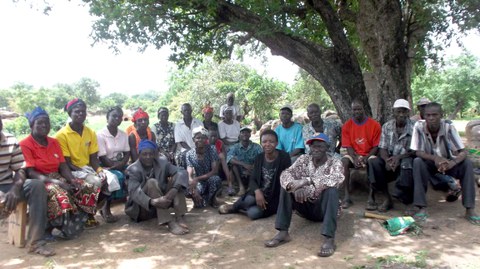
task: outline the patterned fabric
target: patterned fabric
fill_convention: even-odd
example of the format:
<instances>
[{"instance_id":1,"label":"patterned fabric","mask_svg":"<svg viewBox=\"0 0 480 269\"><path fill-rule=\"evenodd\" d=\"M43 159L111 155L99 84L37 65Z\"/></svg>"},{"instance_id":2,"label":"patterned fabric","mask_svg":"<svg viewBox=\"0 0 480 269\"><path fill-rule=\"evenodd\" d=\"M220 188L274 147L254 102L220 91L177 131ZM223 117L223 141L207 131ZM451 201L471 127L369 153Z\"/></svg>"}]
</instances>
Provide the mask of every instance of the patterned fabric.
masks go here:
<instances>
[{"instance_id":1,"label":"patterned fabric","mask_svg":"<svg viewBox=\"0 0 480 269\"><path fill-rule=\"evenodd\" d=\"M436 155L449 159L451 159L454 152L464 148L462 140L454 126L446 121L442 119L440 123L440 129L437 136L435 144L427 128L427 123L423 120L417 121L414 126L410 148L417 151L423 151L429 154Z\"/></svg>"},{"instance_id":2,"label":"patterned fabric","mask_svg":"<svg viewBox=\"0 0 480 269\"><path fill-rule=\"evenodd\" d=\"M308 185L303 187L309 200L315 200L320 196L323 190L333 187L338 188L344 180L342 160L328 156L327 162L315 169L311 155L301 155L294 163L281 174L280 181L281 185L285 190L294 180L311 179L313 183L312 185Z\"/></svg>"},{"instance_id":3,"label":"patterned fabric","mask_svg":"<svg viewBox=\"0 0 480 269\"><path fill-rule=\"evenodd\" d=\"M24 166L24 157L15 137L11 134L0 132L0 184L9 184L13 183L13 172L18 170Z\"/></svg>"},{"instance_id":4,"label":"patterned fabric","mask_svg":"<svg viewBox=\"0 0 480 269\"><path fill-rule=\"evenodd\" d=\"M159 122L154 124L156 136L156 142L161 152L169 152L170 148L175 144L175 136L174 129L175 125L171 122L167 122L167 127L163 127Z\"/></svg>"},{"instance_id":5,"label":"patterned fabric","mask_svg":"<svg viewBox=\"0 0 480 269\"><path fill-rule=\"evenodd\" d=\"M247 147L246 148L241 144L243 143L239 142L231 146L227 154L227 163L228 163L234 158L238 161L240 161L249 164L253 164L257 155L263 152L263 150L260 145L257 144L250 141ZM241 171L243 175L244 170L243 166L241 166Z\"/></svg>"},{"instance_id":6,"label":"patterned fabric","mask_svg":"<svg viewBox=\"0 0 480 269\"><path fill-rule=\"evenodd\" d=\"M328 152L334 155L337 145L338 141L341 139L342 125L341 123L333 119L324 119L323 122L323 133L329 137L330 142L330 146ZM311 151L309 145L306 145L306 141L312 137L317 133L313 127L311 122L303 126L302 132L305 145L305 152L308 153Z\"/></svg>"},{"instance_id":7,"label":"patterned fabric","mask_svg":"<svg viewBox=\"0 0 480 269\"><path fill-rule=\"evenodd\" d=\"M411 142L412 135L414 122L408 118L403 132L399 137L396 128L396 122L394 119L389 121L382 126L382 132L379 145L379 148L386 149L390 156L394 156L407 153Z\"/></svg>"}]
</instances>

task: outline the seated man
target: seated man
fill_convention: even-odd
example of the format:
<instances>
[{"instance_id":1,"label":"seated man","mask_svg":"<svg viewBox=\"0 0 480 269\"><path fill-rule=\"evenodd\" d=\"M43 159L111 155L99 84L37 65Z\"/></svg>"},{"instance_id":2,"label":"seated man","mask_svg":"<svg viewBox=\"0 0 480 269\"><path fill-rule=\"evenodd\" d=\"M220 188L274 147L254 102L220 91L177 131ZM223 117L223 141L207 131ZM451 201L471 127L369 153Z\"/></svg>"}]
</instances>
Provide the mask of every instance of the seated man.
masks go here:
<instances>
[{"instance_id":1,"label":"seated man","mask_svg":"<svg viewBox=\"0 0 480 269\"><path fill-rule=\"evenodd\" d=\"M313 221L324 221L321 232L325 239L317 255L321 257L326 257L330 256L334 253L336 248L334 240L336 229L337 214L339 209L339 199L338 188L344 180L342 164L340 160L327 155L329 147L329 137L322 133L307 141L311 151L310 154L301 156L287 169L282 174L280 178L282 188L280 194L280 199L277 212L275 227L279 232L270 240L265 242L265 247L275 247L291 240L288 231L291 221L293 208L302 216Z\"/></svg>"},{"instance_id":2,"label":"seated man","mask_svg":"<svg viewBox=\"0 0 480 269\"><path fill-rule=\"evenodd\" d=\"M250 140L251 134L251 129L247 127L243 127L240 131L239 142L233 145L229 150L227 154L227 162L232 166L233 174L239 186L239 191L238 195L243 195L245 192L245 185L248 185L249 180L251 173L252 175L254 161L258 154L262 153L262 149L259 144L254 143Z\"/></svg>"},{"instance_id":3,"label":"seated man","mask_svg":"<svg viewBox=\"0 0 480 269\"><path fill-rule=\"evenodd\" d=\"M183 118L176 123L174 129L174 134L176 146L177 153L175 157L175 161L177 165L186 169L187 166L186 161L186 152L195 147L192 136L192 130L199 127L203 127L203 123L199 120L192 117L192 106L188 103L184 103L181 107L181 113Z\"/></svg>"},{"instance_id":4,"label":"seated man","mask_svg":"<svg viewBox=\"0 0 480 269\"><path fill-rule=\"evenodd\" d=\"M30 209L28 221L27 247L29 252L45 256L50 256L55 255L55 251L45 245L46 243L43 239L47 224L47 192L44 183L39 180L26 179L26 174L22 167L24 164L24 158L21 150L15 138L10 134L2 133L3 123L0 117L0 154L2 161L0 165L0 216L6 216L16 208L18 202L22 199L26 199Z\"/></svg>"},{"instance_id":5,"label":"seated man","mask_svg":"<svg viewBox=\"0 0 480 269\"><path fill-rule=\"evenodd\" d=\"M424 116L425 106L431 102L428 98L424 97L421 97L417 103L417 108L418 114L416 114L410 117L411 120L415 122L416 121L425 119L424 118Z\"/></svg>"},{"instance_id":6,"label":"seated man","mask_svg":"<svg viewBox=\"0 0 480 269\"><path fill-rule=\"evenodd\" d=\"M411 144L410 148L416 151L416 157L413 164L414 192L413 203L417 210L414 217L417 221L424 221L427 217L426 205L427 207L426 196L427 185L429 181L435 180L434 174L441 173L459 179L462 191L462 203L466 210L466 217L468 221L475 225L480 225L480 218L475 211L475 187L472 162L467 157L467 153L460 137L454 126L442 119L443 115L443 111L440 103L432 102L425 107L425 120L417 122L414 127Z\"/></svg>"},{"instance_id":7,"label":"seated man","mask_svg":"<svg viewBox=\"0 0 480 269\"><path fill-rule=\"evenodd\" d=\"M227 95L226 99L227 103L221 106L219 112L219 118L223 120L225 116L224 113L225 109L228 108L232 109L233 115L233 119L234 119L240 122L243 118L243 116L239 106L235 104L235 96L233 92L229 92Z\"/></svg>"},{"instance_id":8,"label":"seated man","mask_svg":"<svg viewBox=\"0 0 480 269\"><path fill-rule=\"evenodd\" d=\"M376 156L381 134L381 127L379 123L371 118L366 116L363 102L357 99L352 102L352 118L345 123L342 128L342 147L347 148L347 154L342 159L344 170L345 181L344 186L345 195L341 207L346 208L350 207L353 203L350 197L350 168L367 168L367 160Z\"/></svg>"},{"instance_id":9,"label":"seated man","mask_svg":"<svg viewBox=\"0 0 480 269\"><path fill-rule=\"evenodd\" d=\"M302 154L304 153L305 146L303 140L302 130L302 126L298 123L292 121L293 110L290 106L286 105L280 109L280 116L281 124L276 127L275 131L278 136L278 144L277 149L286 151L290 156L293 162Z\"/></svg>"},{"instance_id":10,"label":"seated man","mask_svg":"<svg viewBox=\"0 0 480 269\"><path fill-rule=\"evenodd\" d=\"M128 190L129 196L125 208L125 213L132 219L137 222L147 220L156 217L160 225L167 225L170 232L176 235L182 235L189 232L188 228L183 218L187 211L186 202L184 191L188 185L188 178L185 170L173 165L166 160L158 158L157 145L153 142L149 140L142 140L139 144L139 156L138 160L129 166L126 171L128 183ZM176 215L172 216L170 211Z\"/></svg>"},{"instance_id":11,"label":"seated man","mask_svg":"<svg viewBox=\"0 0 480 269\"><path fill-rule=\"evenodd\" d=\"M337 141L341 141L342 124L334 119L327 119L323 120L321 116L322 113L318 104L313 103L308 105L307 110L307 115L310 121L311 122L303 126L303 136L304 142L316 134L320 133L324 133L329 137L330 143L330 147L328 153L333 156L340 158L340 154L341 142L337 146ZM305 153L309 154L310 150L308 145L305 145Z\"/></svg>"},{"instance_id":12,"label":"seated man","mask_svg":"<svg viewBox=\"0 0 480 269\"><path fill-rule=\"evenodd\" d=\"M407 100L401 99L397 99L393 106L393 114L394 118L383 125L379 148L379 157L369 159L368 162L369 167L368 176L370 183L370 192L366 209L369 210L377 210L381 212L385 212L393 207L393 201L388 188L388 183L392 181L396 181L397 193L394 195L407 204L411 203L413 196L413 188L412 167L413 157L415 153L409 149L413 128L414 122L409 119L410 106ZM382 191L386 197L382 205L378 206L375 200L375 191Z\"/></svg>"}]
</instances>

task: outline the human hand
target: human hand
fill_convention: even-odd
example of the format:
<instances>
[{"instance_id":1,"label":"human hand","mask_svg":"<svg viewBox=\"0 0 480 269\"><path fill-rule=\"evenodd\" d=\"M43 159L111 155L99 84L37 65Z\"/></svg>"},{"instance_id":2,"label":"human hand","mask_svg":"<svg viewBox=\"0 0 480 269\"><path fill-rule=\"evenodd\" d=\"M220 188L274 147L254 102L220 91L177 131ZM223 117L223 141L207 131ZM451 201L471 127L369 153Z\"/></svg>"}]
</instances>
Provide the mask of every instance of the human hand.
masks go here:
<instances>
[{"instance_id":1,"label":"human hand","mask_svg":"<svg viewBox=\"0 0 480 269\"><path fill-rule=\"evenodd\" d=\"M387 163L389 164L391 171L395 171L399 165L400 164L400 160L399 155L395 155L397 156L392 156L387 159Z\"/></svg>"},{"instance_id":2,"label":"human hand","mask_svg":"<svg viewBox=\"0 0 480 269\"><path fill-rule=\"evenodd\" d=\"M257 206L261 209L264 210L266 210L267 206L268 203L266 201L262 191L260 190L256 190L255 193L255 197Z\"/></svg>"},{"instance_id":3,"label":"human hand","mask_svg":"<svg viewBox=\"0 0 480 269\"><path fill-rule=\"evenodd\" d=\"M297 180L293 180L289 185L289 190L287 191L294 192L298 189L303 187L304 186L308 184L308 183L307 179L301 179Z\"/></svg>"},{"instance_id":4,"label":"human hand","mask_svg":"<svg viewBox=\"0 0 480 269\"><path fill-rule=\"evenodd\" d=\"M296 202L301 203L307 202L307 197L304 189L302 187L301 189L297 189L294 193L295 199Z\"/></svg>"},{"instance_id":5,"label":"human hand","mask_svg":"<svg viewBox=\"0 0 480 269\"><path fill-rule=\"evenodd\" d=\"M161 196L161 197L153 199L150 200L151 205L157 208L166 209L171 205L172 202L173 201L164 196Z\"/></svg>"},{"instance_id":6,"label":"human hand","mask_svg":"<svg viewBox=\"0 0 480 269\"><path fill-rule=\"evenodd\" d=\"M15 186L13 187L12 187L10 191L6 193L5 198L5 205L8 211L13 211L16 207L18 203L20 200L20 188Z\"/></svg>"}]
</instances>

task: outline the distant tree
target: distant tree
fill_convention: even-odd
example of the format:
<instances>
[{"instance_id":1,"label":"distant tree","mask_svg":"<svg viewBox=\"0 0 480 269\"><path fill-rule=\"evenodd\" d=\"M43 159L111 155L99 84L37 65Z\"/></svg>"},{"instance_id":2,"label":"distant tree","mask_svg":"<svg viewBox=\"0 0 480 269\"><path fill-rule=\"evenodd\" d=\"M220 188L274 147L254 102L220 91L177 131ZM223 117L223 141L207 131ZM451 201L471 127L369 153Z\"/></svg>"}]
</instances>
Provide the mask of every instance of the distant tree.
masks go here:
<instances>
[{"instance_id":1,"label":"distant tree","mask_svg":"<svg viewBox=\"0 0 480 269\"><path fill-rule=\"evenodd\" d=\"M81 78L78 82L74 83L73 86L75 97L77 97L83 99L89 107L95 107L100 101L100 96L98 92L98 88L100 87L100 84L96 81L92 79L88 78Z\"/></svg>"},{"instance_id":2,"label":"distant tree","mask_svg":"<svg viewBox=\"0 0 480 269\"><path fill-rule=\"evenodd\" d=\"M312 103L318 103L322 111L329 110L334 110L335 108L330 98L320 83L316 80L304 70L300 70L296 77L295 83L292 87L288 94L288 98L292 104L296 107L306 109L307 106Z\"/></svg>"}]
</instances>

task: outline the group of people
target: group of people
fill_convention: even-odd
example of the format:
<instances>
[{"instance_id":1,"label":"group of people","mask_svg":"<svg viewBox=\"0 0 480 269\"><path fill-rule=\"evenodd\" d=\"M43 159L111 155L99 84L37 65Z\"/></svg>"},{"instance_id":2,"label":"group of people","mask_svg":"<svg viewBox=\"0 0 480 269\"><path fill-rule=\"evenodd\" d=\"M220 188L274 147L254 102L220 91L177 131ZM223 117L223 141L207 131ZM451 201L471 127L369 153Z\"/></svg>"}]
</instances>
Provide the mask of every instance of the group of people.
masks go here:
<instances>
[{"instance_id":1,"label":"group of people","mask_svg":"<svg viewBox=\"0 0 480 269\"><path fill-rule=\"evenodd\" d=\"M414 219L424 221L427 217L426 191L429 181L434 187L448 190L447 201L456 201L461 194L467 220L479 226L480 218L475 211L475 187L472 164L467 158L465 149L458 133L449 121L442 119L443 112L440 104L421 99L417 106L420 112L415 121L409 118L411 110L409 102L403 99L396 100L393 107L393 118L382 126L365 114L363 102L356 100L352 102L352 118L343 125L335 119L322 119L319 104L310 104L307 108L309 123L303 126L292 120L293 108L287 105L280 108L279 115L281 124L273 130L265 130L260 135L260 145L250 141L252 129L239 123L243 117L232 92L218 115L219 123L213 122L214 110L209 105L202 109L204 121L193 118L191 105L186 103L181 106L182 119L175 123L169 122L169 111L165 106L158 109L158 122L150 129L149 114L139 108L132 116L133 125L124 132L118 128L123 118L123 110L118 106L107 111L107 127L96 133L85 125L87 107L84 101L75 98L64 107L71 119L53 138L48 136L50 124L47 112L38 107L26 115L31 126L31 134L18 144L13 136L1 131L0 166L0 210L12 211L20 199L26 199L30 208L28 240L29 251L45 256L55 255L55 251L44 244L52 234L66 238L75 238L83 229L98 226L94 216L98 212L108 224L117 220L110 210L111 199L126 197L125 212L133 221L140 221L155 218L173 234L182 235L190 232L185 217L187 210L186 199L192 199L194 208L217 207L220 214L243 213L253 220L276 214L275 227L279 232L271 239L264 242L266 247L276 247L291 240L288 232L294 210L307 219L323 222L321 233L325 238L317 255L324 257L330 256L336 251L335 238L338 216L342 208L349 208L353 203L350 193L350 169L365 169L370 187L366 209L384 212L392 208L394 198L415 206ZM217 198L222 188L222 179L226 180L227 194L240 196L233 204L222 204ZM379 205L375 196L381 192L386 198ZM394 181L394 193L390 193L388 183ZM346 148L346 154L340 155L340 147ZM341 200L339 190L343 185L344 194ZM234 191L235 181L239 192Z\"/></svg>"}]
</instances>

